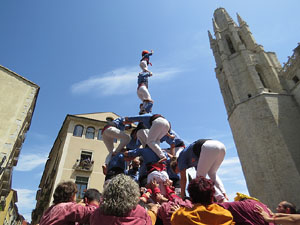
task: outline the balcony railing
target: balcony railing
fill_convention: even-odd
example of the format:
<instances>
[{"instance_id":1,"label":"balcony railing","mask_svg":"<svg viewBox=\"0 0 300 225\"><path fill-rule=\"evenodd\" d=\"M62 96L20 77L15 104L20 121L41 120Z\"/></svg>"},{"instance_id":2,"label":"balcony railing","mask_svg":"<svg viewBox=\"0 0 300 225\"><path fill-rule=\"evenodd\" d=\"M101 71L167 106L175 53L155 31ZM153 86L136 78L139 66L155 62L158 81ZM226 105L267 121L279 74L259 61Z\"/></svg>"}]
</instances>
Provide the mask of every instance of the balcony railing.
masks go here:
<instances>
[{"instance_id":1,"label":"balcony railing","mask_svg":"<svg viewBox=\"0 0 300 225\"><path fill-rule=\"evenodd\" d=\"M93 168L94 161L89 159L85 159L83 160L77 159L75 166L75 170L83 171L87 171L90 172L94 169Z\"/></svg>"}]
</instances>

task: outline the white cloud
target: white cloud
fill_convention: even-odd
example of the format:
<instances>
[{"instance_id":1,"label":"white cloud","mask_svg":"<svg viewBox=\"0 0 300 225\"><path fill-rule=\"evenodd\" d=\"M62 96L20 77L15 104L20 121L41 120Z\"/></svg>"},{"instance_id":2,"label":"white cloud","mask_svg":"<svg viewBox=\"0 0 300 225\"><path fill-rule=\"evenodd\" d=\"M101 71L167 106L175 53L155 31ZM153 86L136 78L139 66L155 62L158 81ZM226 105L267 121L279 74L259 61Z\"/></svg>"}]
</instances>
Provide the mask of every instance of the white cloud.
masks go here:
<instances>
[{"instance_id":1,"label":"white cloud","mask_svg":"<svg viewBox=\"0 0 300 225\"><path fill-rule=\"evenodd\" d=\"M232 158L224 159L223 163L222 161L222 166L230 166L230 167L239 165L240 163L240 161L238 157L230 157Z\"/></svg>"},{"instance_id":2,"label":"white cloud","mask_svg":"<svg viewBox=\"0 0 300 225\"><path fill-rule=\"evenodd\" d=\"M20 213L24 216L27 221L31 221L31 214L32 210L35 208L36 201L35 199L36 191L28 189L14 189L17 191L18 199L17 205Z\"/></svg>"},{"instance_id":3,"label":"white cloud","mask_svg":"<svg viewBox=\"0 0 300 225\"><path fill-rule=\"evenodd\" d=\"M30 171L41 165L44 165L47 160L48 156L49 155L43 154L21 154L20 158L18 162L18 164L15 169L17 171Z\"/></svg>"},{"instance_id":4,"label":"white cloud","mask_svg":"<svg viewBox=\"0 0 300 225\"><path fill-rule=\"evenodd\" d=\"M74 84L71 87L71 92L74 94L87 94L91 92L93 93L97 93L97 97L98 96L119 95L126 94L133 92L136 90L137 83L137 79L138 71L136 67L132 67L128 68L119 68L106 73L102 75L91 77L87 79ZM173 76L182 71L178 68L169 68L165 67L165 68L161 67L156 70L153 70L153 77L150 79L155 82L155 81L159 82L162 80L169 79Z\"/></svg>"},{"instance_id":5,"label":"white cloud","mask_svg":"<svg viewBox=\"0 0 300 225\"><path fill-rule=\"evenodd\" d=\"M236 196L236 192L242 192L240 193L248 194L246 183L244 177L241 166L240 161L238 157L229 157L224 160L219 170L218 169L218 174L223 182L225 186L227 194L232 201L235 196Z\"/></svg>"}]
</instances>

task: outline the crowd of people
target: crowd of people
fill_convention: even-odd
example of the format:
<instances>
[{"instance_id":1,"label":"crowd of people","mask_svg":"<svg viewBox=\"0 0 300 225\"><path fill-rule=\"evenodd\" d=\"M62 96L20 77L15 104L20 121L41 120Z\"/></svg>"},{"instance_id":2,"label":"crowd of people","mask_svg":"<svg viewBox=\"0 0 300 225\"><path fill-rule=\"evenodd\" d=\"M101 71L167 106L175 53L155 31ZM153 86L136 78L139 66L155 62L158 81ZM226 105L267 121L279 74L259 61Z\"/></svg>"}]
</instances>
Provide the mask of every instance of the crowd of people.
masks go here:
<instances>
[{"instance_id":1,"label":"crowd of people","mask_svg":"<svg viewBox=\"0 0 300 225\"><path fill-rule=\"evenodd\" d=\"M102 168L105 176L105 181L102 196L97 189L88 189L81 202L76 203L76 195L77 189L75 183L70 181L61 183L56 187L53 197L53 205L45 211L39 225L82 224L97 224L156 225L213 224L225 225L230 224L300 224L300 214L294 214L296 210L292 203L284 202L279 203L276 213L272 213L267 206L256 199L239 193L233 202L229 202L223 183L217 172L224 159L226 152L224 144L217 140L207 139L199 139L188 145L180 137L171 127L171 123L166 118L159 114L152 114L153 101L148 89L148 78L152 76L152 72L148 68L150 56L154 53L144 50L142 54L142 58L140 62L141 71L138 76L138 84L137 93L142 102L139 109L139 115L118 118L108 123L102 130L103 141L109 153ZM160 145L164 141L170 146L166 149L162 149ZM115 138L119 140L118 146L113 145ZM130 136L124 131L131 128ZM194 169L195 177L189 171Z\"/></svg>"},{"instance_id":2,"label":"crowd of people","mask_svg":"<svg viewBox=\"0 0 300 225\"><path fill-rule=\"evenodd\" d=\"M65 224L115 225L183 225L187 224L224 225L230 224L243 225L247 224L252 225L266 225L281 224L285 225L294 224L300 224L300 214L296 214L296 209L293 204L285 201L280 203L276 209L278 213L273 213L267 206L258 200L237 192L237 196L233 202L228 202L218 203L214 197L215 191L215 186L213 180L200 176L193 179L189 182L188 187L189 198L183 199L170 190L172 188L171 184L166 184L167 193L166 197L162 195L157 182L153 181L148 188L140 187L136 181L126 174L118 174L108 181L101 195L97 189L88 189L80 203L76 203L76 198L77 188L76 184L70 181L60 183L56 188L53 197L53 205L45 211L40 221L40 225L67 225Z\"/></svg>"}]
</instances>

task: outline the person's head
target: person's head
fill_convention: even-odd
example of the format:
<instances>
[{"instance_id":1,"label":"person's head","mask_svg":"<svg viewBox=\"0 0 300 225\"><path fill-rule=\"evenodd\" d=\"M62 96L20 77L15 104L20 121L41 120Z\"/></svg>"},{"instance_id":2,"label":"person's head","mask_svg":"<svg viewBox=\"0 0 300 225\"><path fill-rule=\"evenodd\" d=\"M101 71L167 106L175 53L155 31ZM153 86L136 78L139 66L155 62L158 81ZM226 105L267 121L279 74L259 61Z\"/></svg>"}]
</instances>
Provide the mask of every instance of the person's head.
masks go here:
<instances>
[{"instance_id":1,"label":"person's head","mask_svg":"<svg viewBox=\"0 0 300 225\"><path fill-rule=\"evenodd\" d=\"M177 174L178 172L179 174L178 162L177 161L177 157L173 156L175 157L172 157L170 162L170 166L173 172Z\"/></svg>"},{"instance_id":2,"label":"person's head","mask_svg":"<svg viewBox=\"0 0 300 225\"><path fill-rule=\"evenodd\" d=\"M137 157L133 159L132 162L132 168L139 168L140 164L140 160L139 157Z\"/></svg>"},{"instance_id":3,"label":"person's head","mask_svg":"<svg viewBox=\"0 0 300 225\"><path fill-rule=\"evenodd\" d=\"M124 216L136 207L139 201L140 194L140 190L138 184L130 177L123 174L120 174L113 178L112 178L103 191L102 200L100 207L100 211L105 215L119 216L120 217Z\"/></svg>"},{"instance_id":4,"label":"person's head","mask_svg":"<svg viewBox=\"0 0 300 225\"><path fill-rule=\"evenodd\" d=\"M84 194L83 198L85 203L88 204L92 203L97 204L99 204L100 203L101 193L96 189L91 188L87 190Z\"/></svg>"},{"instance_id":5,"label":"person's head","mask_svg":"<svg viewBox=\"0 0 300 225\"><path fill-rule=\"evenodd\" d=\"M144 54L149 54L149 51L147 50L143 50L142 52L142 56L146 55Z\"/></svg>"},{"instance_id":6,"label":"person's head","mask_svg":"<svg viewBox=\"0 0 300 225\"><path fill-rule=\"evenodd\" d=\"M118 167L114 167L114 168L109 170L106 175L105 177L105 181L109 180L113 178L119 174L124 174L124 169Z\"/></svg>"},{"instance_id":7,"label":"person's head","mask_svg":"<svg viewBox=\"0 0 300 225\"><path fill-rule=\"evenodd\" d=\"M76 200L77 186L74 182L70 181L66 181L68 182L63 182L59 184L58 185L55 190L53 196L54 200L53 201L54 204L58 204L64 202L71 202Z\"/></svg>"},{"instance_id":8,"label":"person's head","mask_svg":"<svg viewBox=\"0 0 300 225\"><path fill-rule=\"evenodd\" d=\"M209 205L213 203L213 199L215 191L214 184L212 180L207 179L204 177L201 176L194 179L190 182L188 186L188 190L192 203L197 204L195 203L199 203L203 205Z\"/></svg>"},{"instance_id":9,"label":"person's head","mask_svg":"<svg viewBox=\"0 0 300 225\"><path fill-rule=\"evenodd\" d=\"M296 206L292 203L285 201L283 201L279 203L276 209L277 212L279 213L294 214L296 213Z\"/></svg>"}]
</instances>

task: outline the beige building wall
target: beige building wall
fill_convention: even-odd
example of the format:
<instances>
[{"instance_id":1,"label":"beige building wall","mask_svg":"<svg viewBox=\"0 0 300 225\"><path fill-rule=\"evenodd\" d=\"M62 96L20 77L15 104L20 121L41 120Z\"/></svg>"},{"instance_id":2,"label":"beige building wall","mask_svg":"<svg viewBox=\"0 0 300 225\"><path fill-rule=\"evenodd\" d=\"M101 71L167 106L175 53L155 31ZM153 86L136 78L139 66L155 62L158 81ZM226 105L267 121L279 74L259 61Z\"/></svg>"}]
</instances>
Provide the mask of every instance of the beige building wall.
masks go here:
<instances>
[{"instance_id":1,"label":"beige building wall","mask_svg":"<svg viewBox=\"0 0 300 225\"><path fill-rule=\"evenodd\" d=\"M15 190L11 189L5 200L6 201L5 204L1 204L0 207L1 207L0 214L0 224L3 225L15 225L22 224L23 221L25 221L24 217L19 214L18 212L18 208L16 204L17 201L18 203L17 193Z\"/></svg>"},{"instance_id":2,"label":"beige building wall","mask_svg":"<svg viewBox=\"0 0 300 225\"><path fill-rule=\"evenodd\" d=\"M32 82L17 74L2 66L0 66L0 141L0 203L5 204L7 195L11 192L11 180L13 167L17 165L19 155L27 132L30 126L39 90L38 86Z\"/></svg>"},{"instance_id":3,"label":"beige building wall","mask_svg":"<svg viewBox=\"0 0 300 225\"><path fill-rule=\"evenodd\" d=\"M265 52L262 46L257 44L246 22L238 15L238 25L234 22L225 9L221 8L214 11L213 25L215 38L209 33L210 44L217 64L215 70L226 108L230 125L239 156L249 192L252 196L256 197L273 209L282 201L286 200L300 205L299 187L300 183L300 137L299 133L300 127L300 117L298 79L293 77L298 74L299 58L294 57L283 70L274 52ZM298 82L290 83L294 78Z\"/></svg>"},{"instance_id":4,"label":"beige building wall","mask_svg":"<svg viewBox=\"0 0 300 225\"><path fill-rule=\"evenodd\" d=\"M101 129L107 124L107 120L112 120L120 117L114 113L106 112L104 113L97 113L73 115L67 115L49 155L43 174L36 197L37 201L36 207L32 214L32 224L37 224L44 210L48 208L52 203L53 199L52 197L56 186L61 182L70 180L77 183L79 187L95 188L102 192L105 177L102 171L102 166L108 153L102 139L98 139L99 131L101 134ZM83 153L90 153L92 162L90 169L81 169L80 164L81 158ZM82 136L74 136L74 130L77 125L83 126ZM90 126L95 129L94 139L87 138L87 130ZM87 186L83 186L78 183L80 181L86 182ZM86 180L79 180L82 178Z\"/></svg>"}]
</instances>

